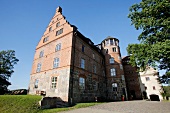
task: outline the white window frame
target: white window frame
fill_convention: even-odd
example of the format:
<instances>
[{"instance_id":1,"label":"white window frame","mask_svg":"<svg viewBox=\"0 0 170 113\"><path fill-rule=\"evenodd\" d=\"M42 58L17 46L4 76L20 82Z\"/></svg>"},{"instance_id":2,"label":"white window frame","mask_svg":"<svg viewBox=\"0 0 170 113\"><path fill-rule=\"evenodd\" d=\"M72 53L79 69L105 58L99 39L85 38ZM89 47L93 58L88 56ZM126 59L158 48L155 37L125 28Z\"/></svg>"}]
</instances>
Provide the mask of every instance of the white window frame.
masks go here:
<instances>
[{"instance_id":1,"label":"white window frame","mask_svg":"<svg viewBox=\"0 0 170 113\"><path fill-rule=\"evenodd\" d=\"M39 58L43 57L44 53L44 51L40 51Z\"/></svg>"},{"instance_id":2,"label":"white window frame","mask_svg":"<svg viewBox=\"0 0 170 113\"><path fill-rule=\"evenodd\" d=\"M61 50L61 43L60 43L56 45L55 51L57 51Z\"/></svg>"},{"instance_id":3,"label":"white window frame","mask_svg":"<svg viewBox=\"0 0 170 113\"><path fill-rule=\"evenodd\" d=\"M57 77L52 77L51 80L51 88L56 88L57 86Z\"/></svg>"},{"instance_id":4,"label":"white window frame","mask_svg":"<svg viewBox=\"0 0 170 113\"><path fill-rule=\"evenodd\" d=\"M39 80L37 79L35 79L34 88L38 88L38 86Z\"/></svg>"},{"instance_id":5,"label":"white window frame","mask_svg":"<svg viewBox=\"0 0 170 113\"><path fill-rule=\"evenodd\" d=\"M81 58L80 68L81 67L83 69L85 69L85 59Z\"/></svg>"},{"instance_id":6,"label":"white window frame","mask_svg":"<svg viewBox=\"0 0 170 113\"><path fill-rule=\"evenodd\" d=\"M79 77L79 88L84 90L85 88L85 78L81 77Z\"/></svg>"},{"instance_id":7,"label":"white window frame","mask_svg":"<svg viewBox=\"0 0 170 113\"><path fill-rule=\"evenodd\" d=\"M37 64L37 68L36 72L40 72L41 70L41 63L39 63Z\"/></svg>"},{"instance_id":8,"label":"white window frame","mask_svg":"<svg viewBox=\"0 0 170 113\"><path fill-rule=\"evenodd\" d=\"M117 87L118 87L117 83L112 83L112 91L117 91Z\"/></svg>"},{"instance_id":9,"label":"white window frame","mask_svg":"<svg viewBox=\"0 0 170 113\"><path fill-rule=\"evenodd\" d=\"M55 68L59 67L59 58L57 56L55 59L54 57L53 68Z\"/></svg>"},{"instance_id":10,"label":"white window frame","mask_svg":"<svg viewBox=\"0 0 170 113\"><path fill-rule=\"evenodd\" d=\"M110 70L111 76L116 76L116 69L115 68L111 68Z\"/></svg>"}]
</instances>

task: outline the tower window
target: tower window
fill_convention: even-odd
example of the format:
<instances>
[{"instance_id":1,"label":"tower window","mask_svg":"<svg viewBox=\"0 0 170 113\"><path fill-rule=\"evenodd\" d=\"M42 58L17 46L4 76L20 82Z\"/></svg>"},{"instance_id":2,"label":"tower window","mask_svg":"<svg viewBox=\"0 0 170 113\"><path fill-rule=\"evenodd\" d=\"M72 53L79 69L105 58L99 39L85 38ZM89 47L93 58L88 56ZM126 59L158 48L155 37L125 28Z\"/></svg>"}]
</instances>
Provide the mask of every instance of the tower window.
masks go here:
<instances>
[{"instance_id":1,"label":"tower window","mask_svg":"<svg viewBox=\"0 0 170 113\"><path fill-rule=\"evenodd\" d=\"M153 90L156 90L156 88L157 87L153 86Z\"/></svg>"},{"instance_id":2,"label":"tower window","mask_svg":"<svg viewBox=\"0 0 170 113\"><path fill-rule=\"evenodd\" d=\"M110 39L110 45L113 45L113 39Z\"/></svg>"},{"instance_id":3,"label":"tower window","mask_svg":"<svg viewBox=\"0 0 170 113\"><path fill-rule=\"evenodd\" d=\"M117 83L112 83L112 89L113 91L117 91Z\"/></svg>"},{"instance_id":4,"label":"tower window","mask_svg":"<svg viewBox=\"0 0 170 113\"><path fill-rule=\"evenodd\" d=\"M114 47L112 48L113 52L116 52L116 50L117 52L116 47Z\"/></svg>"}]
</instances>

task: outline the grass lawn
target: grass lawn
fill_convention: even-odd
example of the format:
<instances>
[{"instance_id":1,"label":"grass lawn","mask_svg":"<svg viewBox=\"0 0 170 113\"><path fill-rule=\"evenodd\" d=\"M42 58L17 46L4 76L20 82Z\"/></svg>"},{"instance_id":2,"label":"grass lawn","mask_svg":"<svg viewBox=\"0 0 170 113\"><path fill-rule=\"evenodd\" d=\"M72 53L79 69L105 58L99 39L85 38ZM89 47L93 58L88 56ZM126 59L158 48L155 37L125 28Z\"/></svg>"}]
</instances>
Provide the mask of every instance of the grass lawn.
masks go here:
<instances>
[{"instance_id":1,"label":"grass lawn","mask_svg":"<svg viewBox=\"0 0 170 113\"><path fill-rule=\"evenodd\" d=\"M41 96L25 95L1 95L0 98L0 113L54 113L62 111L66 111L68 110L80 108L87 107L99 104L102 104L100 103L93 102L91 103L79 103L74 106L65 108L61 108L47 109L43 109L43 110L38 108L39 106L38 107L38 102L41 98Z\"/></svg>"}]
</instances>

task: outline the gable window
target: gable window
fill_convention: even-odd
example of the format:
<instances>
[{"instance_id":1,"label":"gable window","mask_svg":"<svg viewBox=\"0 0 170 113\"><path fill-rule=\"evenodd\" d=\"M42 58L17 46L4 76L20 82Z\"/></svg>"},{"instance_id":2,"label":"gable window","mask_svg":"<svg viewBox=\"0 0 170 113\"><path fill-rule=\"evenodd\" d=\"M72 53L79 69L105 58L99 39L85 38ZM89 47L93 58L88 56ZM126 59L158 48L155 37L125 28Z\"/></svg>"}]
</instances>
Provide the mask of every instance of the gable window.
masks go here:
<instances>
[{"instance_id":1,"label":"gable window","mask_svg":"<svg viewBox=\"0 0 170 113\"><path fill-rule=\"evenodd\" d=\"M85 60L83 59L81 59L81 68L85 69Z\"/></svg>"},{"instance_id":2,"label":"gable window","mask_svg":"<svg viewBox=\"0 0 170 113\"><path fill-rule=\"evenodd\" d=\"M56 32L56 36L57 36L63 33L63 28L57 31Z\"/></svg>"},{"instance_id":3,"label":"gable window","mask_svg":"<svg viewBox=\"0 0 170 113\"><path fill-rule=\"evenodd\" d=\"M50 27L49 30L49 32L52 31L52 27Z\"/></svg>"},{"instance_id":4,"label":"gable window","mask_svg":"<svg viewBox=\"0 0 170 113\"><path fill-rule=\"evenodd\" d=\"M150 81L150 78L149 77L145 77L146 81Z\"/></svg>"},{"instance_id":5,"label":"gable window","mask_svg":"<svg viewBox=\"0 0 170 113\"><path fill-rule=\"evenodd\" d=\"M41 70L41 63L39 63L37 64L37 68L36 72L40 72Z\"/></svg>"},{"instance_id":6,"label":"gable window","mask_svg":"<svg viewBox=\"0 0 170 113\"><path fill-rule=\"evenodd\" d=\"M93 65L93 72L96 73L96 65Z\"/></svg>"},{"instance_id":7,"label":"gable window","mask_svg":"<svg viewBox=\"0 0 170 113\"><path fill-rule=\"evenodd\" d=\"M111 65L112 64L114 63L114 58L112 56L109 60Z\"/></svg>"},{"instance_id":8,"label":"gable window","mask_svg":"<svg viewBox=\"0 0 170 113\"><path fill-rule=\"evenodd\" d=\"M85 89L85 78L81 77L79 79L79 88L81 89Z\"/></svg>"},{"instance_id":9,"label":"gable window","mask_svg":"<svg viewBox=\"0 0 170 113\"><path fill-rule=\"evenodd\" d=\"M60 26L60 22L59 21L56 25L56 27L59 27Z\"/></svg>"},{"instance_id":10,"label":"gable window","mask_svg":"<svg viewBox=\"0 0 170 113\"><path fill-rule=\"evenodd\" d=\"M117 83L112 83L112 91L117 91Z\"/></svg>"},{"instance_id":11,"label":"gable window","mask_svg":"<svg viewBox=\"0 0 170 113\"><path fill-rule=\"evenodd\" d=\"M47 42L49 37L48 36L43 39L43 43Z\"/></svg>"},{"instance_id":12,"label":"gable window","mask_svg":"<svg viewBox=\"0 0 170 113\"><path fill-rule=\"evenodd\" d=\"M53 68L57 68L59 65L59 58L54 58L53 67Z\"/></svg>"},{"instance_id":13,"label":"gable window","mask_svg":"<svg viewBox=\"0 0 170 113\"><path fill-rule=\"evenodd\" d=\"M51 88L56 88L57 84L57 77L52 77L51 86Z\"/></svg>"},{"instance_id":14,"label":"gable window","mask_svg":"<svg viewBox=\"0 0 170 113\"><path fill-rule=\"evenodd\" d=\"M83 46L82 44L82 52L84 52L85 48L84 44Z\"/></svg>"},{"instance_id":15,"label":"gable window","mask_svg":"<svg viewBox=\"0 0 170 113\"><path fill-rule=\"evenodd\" d=\"M56 45L55 51L59 51L61 48L61 43L60 43Z\"/></svg>"},{"instance_id":16,"label":"gable window","mask_svg":"<svg viewBox=\"0 0 170 113\"><path fill-rule=\"evenodd\" d=\"M39 55L39 58L43 57L44 53L44 51L41 51Z\"/></svg>"},{"instance_id":17,"label":"gable window","mask_svg":"<svg viewBox=\"0 0 170 113\"><path fill-rule=\"evenodd\" d=\"M111 74L111 76L116 76L116 72L115 68L111 68L110 70Z\"/></svg>"},{"instance_id":18,"label":"gable window","mask_svg":"<svg viewBox=\"0 0 170 113\"><path fill-rule=\"evenodd\" d=\"M38 84L39 80L37 79L35 79L35 81L34 88L38 88Z\"/></svg>"}]
</instances>

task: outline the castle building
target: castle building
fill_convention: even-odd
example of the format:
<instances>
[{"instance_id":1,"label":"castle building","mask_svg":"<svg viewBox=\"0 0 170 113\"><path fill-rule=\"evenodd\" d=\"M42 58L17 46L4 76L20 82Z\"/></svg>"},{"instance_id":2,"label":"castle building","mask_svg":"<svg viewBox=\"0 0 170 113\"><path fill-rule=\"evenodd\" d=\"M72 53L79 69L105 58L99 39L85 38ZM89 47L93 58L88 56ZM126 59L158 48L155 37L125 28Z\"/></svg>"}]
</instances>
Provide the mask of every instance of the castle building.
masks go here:
<instances>
[{"instance_id":1,"label":"castle building","mask_svg":"<svg viewBox=\"0 0 170 113\"><path fill-rule=\"evenodd\" d=\"M158 81L159 77L158 78L159 74L158 71L153 68L149 66L146 66L148 67L144 70L146 71L140 72L141 79L141 83L143 84L140 85L141 89L141 91L143 94L144 98L147 98L154 101L159 101L163 100L163 98L161 94L161 92L163 92L162 86L160 82Z\"/></svg>"},{"instance_id":2,"label":"castle building","mask_svg":"<svg viewBox=\"0 0 170 113\"><path fill-rule=\"evenodd\" d=\"M36 48L35 54L32 66L32 69L30 77L29 94L40 94L42 91L46 96L55 97L60 97L64 101L71 103L91 101L95 101L97 99L106 99L116 101L121 100L123 94L128 101L128 94L131 89L127 88L128 85L133 91L133 95L136 95L136 99L140 97L138 86L134 86L126 84L127 72L127 66L123 65L119 44L119 40L110 36L103 40L100 44L96 45L88 38L87 38L79 32L76 26L70 24L62 14L62 8L58 7L55 14L51 20L44 33ZM135 81L139 78L136 74L137 78L133 76Z\"/></svg>"}]
</instances>

